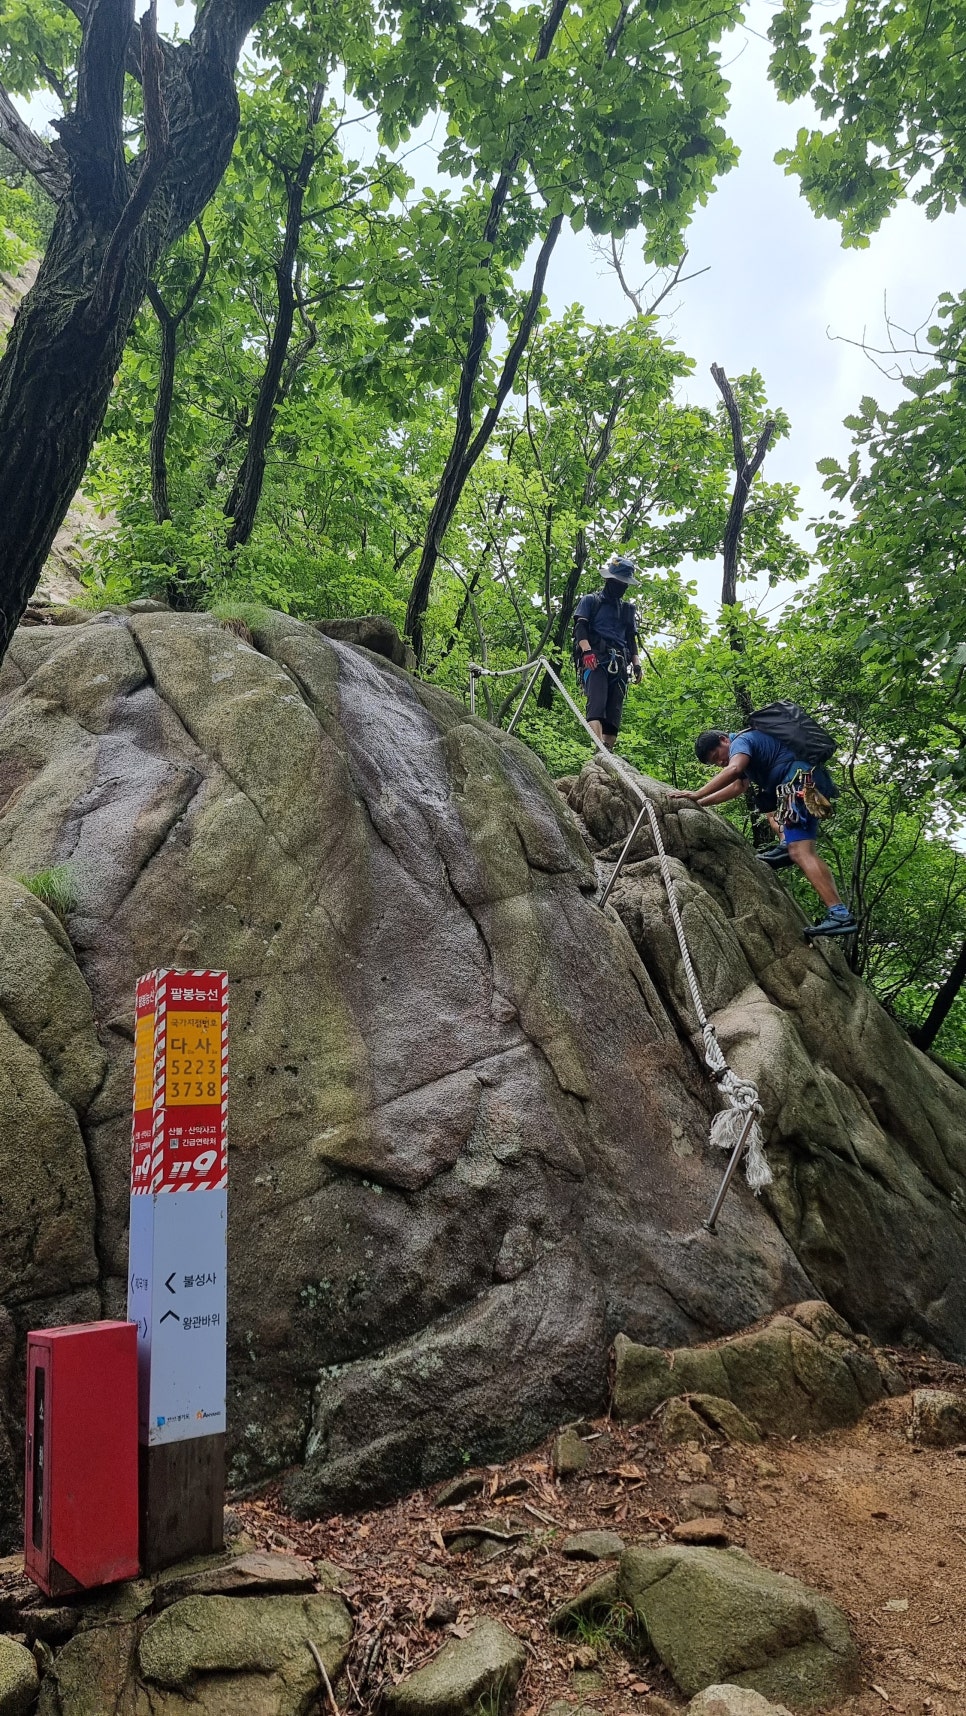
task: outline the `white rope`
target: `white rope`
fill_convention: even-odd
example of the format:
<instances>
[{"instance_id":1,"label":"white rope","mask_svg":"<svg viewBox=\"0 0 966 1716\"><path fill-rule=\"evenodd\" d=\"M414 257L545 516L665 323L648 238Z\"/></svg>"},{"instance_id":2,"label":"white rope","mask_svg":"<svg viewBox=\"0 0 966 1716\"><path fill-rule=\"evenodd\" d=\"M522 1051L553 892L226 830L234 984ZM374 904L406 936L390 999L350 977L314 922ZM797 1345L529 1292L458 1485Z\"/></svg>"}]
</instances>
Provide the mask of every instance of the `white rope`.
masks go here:
<instances>
[{"instance_id":1,"label":"white rope","mask_svg":"<svg viewBox=\"0 0 966 1716\"><path fill-rule=\"evenodd\" d=\"M646 810L694 1010L702 1034L705 1060L711 1076L721 1092L727 1106L714 1116L710 1130L711 1145L731 1152L739 1142L750 1115L754 1117L748 1135L744 1161L747 1184L756 1195L774 1179L764 1155L764 1141L760 1123L763 1113L757 1088L753 1081L741 1079L727 1063L713 1026L707 1018L680 915L674 883L655 807L633 772L595 734L549 661L540 657L524 664L523 668L496 671L471 664L471 677L502 677L543 666L604 760Z\"/></svg>"}]
</instances>

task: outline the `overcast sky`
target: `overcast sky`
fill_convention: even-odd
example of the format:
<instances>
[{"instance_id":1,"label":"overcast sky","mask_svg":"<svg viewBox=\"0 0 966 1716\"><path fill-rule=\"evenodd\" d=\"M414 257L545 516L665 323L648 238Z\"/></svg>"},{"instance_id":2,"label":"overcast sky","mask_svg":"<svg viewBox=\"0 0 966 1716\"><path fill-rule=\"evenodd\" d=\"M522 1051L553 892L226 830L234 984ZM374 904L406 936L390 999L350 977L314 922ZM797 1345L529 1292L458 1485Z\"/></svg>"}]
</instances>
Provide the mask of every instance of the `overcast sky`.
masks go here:
<instances>
[{"instance_id":1,"label":"overcast sky","mask_svg":"<svg viewBox=\"0 0 966 1716\"><path fill-rule=\"evenodd\" d=\"M764 39L773 7L764 0L750 0L749 28L736 31L724 45L724 59L732 88L732 111L726 122L741 151L741 160L695 217L689 233L689 269L711 269L682 288L662 326L696 362L695 374L682 391L697 403L714 404L718 397L708 369L719 361L731 377L756 367L763 373L770 401L788 411L793 434L767 455L766 474L801 487L805 522L828 504L814 465L822 455L843 456L851 441L841 421L865 392L890 405L902 395L849 340L885 344L884 299L893 320L911 329L924 322L941 290L958 290L962 282L962 216L945 217L931 224L913 203L902 204L863 252L842 250L837 225L814 218L796 186L773 161L776 150L792 142L799 127L815 122L810 103L780 104L767 79L768 44ZM556 313L579 301L592 321L622 321L628 308L612 273L594 253L587 237L567 234L558 247L547 284L551 309ZM159 0L160 28L190 30L192 5ZM714 612L720 587L718 568L705 564L694 568L702 602ZM406 160L418 186L432 177L429 147ZM625 267L631 280L644 277L628 242ZM960 242L954 254L954 222Z\"/></svg>"}]
</instances>

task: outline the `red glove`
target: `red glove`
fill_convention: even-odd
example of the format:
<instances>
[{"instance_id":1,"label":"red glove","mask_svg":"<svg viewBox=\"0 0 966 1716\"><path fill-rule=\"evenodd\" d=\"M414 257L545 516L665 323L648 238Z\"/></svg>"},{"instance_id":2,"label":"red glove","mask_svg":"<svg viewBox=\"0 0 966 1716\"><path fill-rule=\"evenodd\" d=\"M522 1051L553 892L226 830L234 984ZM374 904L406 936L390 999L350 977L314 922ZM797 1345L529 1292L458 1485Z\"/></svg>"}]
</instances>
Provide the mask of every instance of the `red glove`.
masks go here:
<instances>
[{"instance_id":1,"label":"red glove","mask_svg":"<svg viewBox=\"0 0 966 1716\"><path fill-rule=\"evenodd\" d=\"M585 672L595 670L599 665L597 656L591 651L586 651L582 657L582 667Z\"/></svg>"}]
</instances>

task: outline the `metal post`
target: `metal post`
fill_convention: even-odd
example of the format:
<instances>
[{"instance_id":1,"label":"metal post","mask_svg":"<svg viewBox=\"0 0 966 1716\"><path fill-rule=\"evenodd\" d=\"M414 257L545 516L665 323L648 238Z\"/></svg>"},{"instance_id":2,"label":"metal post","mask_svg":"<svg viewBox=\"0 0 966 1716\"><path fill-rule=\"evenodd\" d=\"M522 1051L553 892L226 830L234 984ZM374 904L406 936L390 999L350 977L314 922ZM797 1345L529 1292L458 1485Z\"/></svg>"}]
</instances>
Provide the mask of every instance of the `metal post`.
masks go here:
<instances>
[{"instance_id":1,"label":"metal post","mask_svg":"<svg viewBox=\"0 0 966 1716\"><path fill-rule=\"evenodd\" d=\"M476 715L476 688L477 672L475 666L471 663L469 671L469 708L472 715Z\"/></svg>"},{"instance_id":2,"label":"metal post","mask_svg":"<svg viewBox=\"0 0 966 1716\"><path fill-rule=\"evenodd\" d=\"M629 834L611 875L607 882L598 904L603 910L628 857L631 847L641 825L647 815L647 807L643 805Z\"/></svg>"},{"instance_id":3,"label":"metal post","mask_svg":"<svg viewBox=\"0 0 966 1716\"><path fill-rule=\"evenodd\" d=\"M512 733L519 717L533 688L541 667L541 658L538 658L522 696L506 729L507 733Z\"/></svg>"},{"instance_id":4,"label":"metal post","mask_svg":"<svg viewBox=\"0 0 966 1716\"><path fill-rule=\"evenodd\" d=\"M709 1233L715 1234L715 1225L725 1200L731 1181L740 1161L755 1120L755 1112L750 1112L738 1141L734 1148L723 1178L722 1183L709 1215L703 1225Z\"/></svg>"}]
</instances>

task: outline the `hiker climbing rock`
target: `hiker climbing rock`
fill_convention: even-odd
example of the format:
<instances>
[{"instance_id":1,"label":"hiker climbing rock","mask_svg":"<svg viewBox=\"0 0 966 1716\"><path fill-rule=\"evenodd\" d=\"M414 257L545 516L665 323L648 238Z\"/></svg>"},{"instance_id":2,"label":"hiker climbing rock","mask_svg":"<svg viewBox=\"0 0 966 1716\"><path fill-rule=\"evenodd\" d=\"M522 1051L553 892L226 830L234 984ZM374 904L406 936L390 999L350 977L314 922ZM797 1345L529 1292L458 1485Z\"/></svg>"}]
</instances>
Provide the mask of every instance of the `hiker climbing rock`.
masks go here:
<instances>
[{"instance_id":1,"label":"hiker climbing rock","mask_svg":"<svg viewBox=\"0 0 966 1716\"><path fill-rule=\"evenodd\" d=\"M621 723L630 670L638 683L642 675L637 645L637 624L634 604L624 599L637 570L630 559L615 555L606 569L602 589L581 599L576 608L574 622L574 645L575 667L587 699L587 722L607 748L613 751Z\"/></svg>"},{"instance_id":2,"label":"hiker climbing rock","mask_svg":"<svg viewBox=\"0 0 966 1716\"><path fill-rule=\"evenodd\" d=\"M805 930L806 939L853 934L858 925L849 907L842 901L828 865L816 850L820 824L830 813L837 790L823 763L834 751L834 742L804 711L790 701L780 701L751 714L749 727L735 735L716 728L700 733L694 745L699 762L718 765L719 771L697 792L674 791L670 797L704 806L722 803L743 795L751 785L757 788L756 802L780 837L778 845L756 855L774 869L796 864L827 908L826 917Z\"/></svg>"}]
</instances>

